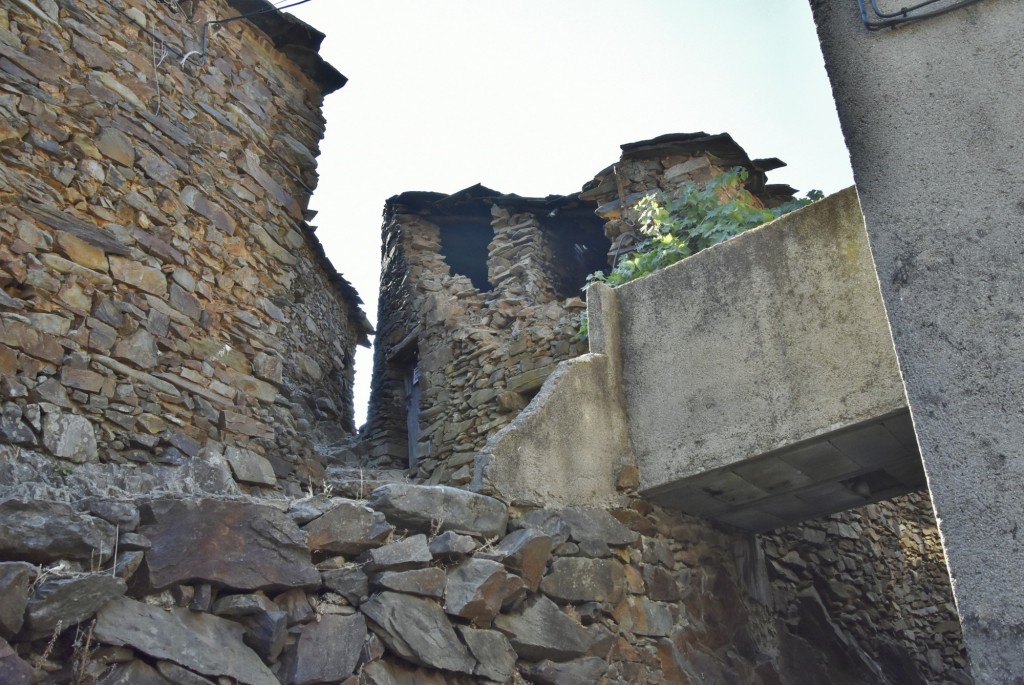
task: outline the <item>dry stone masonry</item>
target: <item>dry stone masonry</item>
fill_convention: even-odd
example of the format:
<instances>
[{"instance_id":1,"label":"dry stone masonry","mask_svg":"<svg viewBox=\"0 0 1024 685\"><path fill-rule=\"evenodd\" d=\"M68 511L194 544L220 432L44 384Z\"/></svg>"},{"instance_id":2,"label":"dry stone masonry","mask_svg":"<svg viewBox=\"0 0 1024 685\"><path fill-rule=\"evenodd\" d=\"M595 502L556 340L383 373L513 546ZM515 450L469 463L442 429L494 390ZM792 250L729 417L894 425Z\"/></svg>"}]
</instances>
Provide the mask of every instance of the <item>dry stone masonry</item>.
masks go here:
<instances>
[{"instance_id":1,"label":"dry stone masonry","mask_svg":"<svg viewBox=\"0 0 1024 685\"><path fill-rule=\"evenodd\" d=\"M353 432L352 351L371 332L354 291L329 265L307 219L306 205L316 181L315 158L324 125L320 110L323 95L341 87L346 79L313 54L323 34L283 15L211 27L205 57L179 58L195 46L204 22L270 6L259 2L158 3L151 0L87 0L72 4L27 0L0 9L0 450L0 483L42 482L86 468L98 487L156 482L205 489L195 472L225 472L244 489L279 488L298 494L299 484L322 479L324 462L311 451L312 444L342 440Z\"/></svg>"},{"instance_id":2,"label":"dry stone masonry","mask_svg":"<svg viewBox=\"0 0 1024 685\"><path fill-rule=\"evenodd\" d=\"M871 660L881 664L901 683L972 683L931 501L925 493L915 493L762 535L762 544L775 596L787 613L786 622L807 639L824 635L835 644L856 644Z\"/></svg>"},{"instance_id":3,"label":"dry stone masonry","mask_svg":"<svg viewBox=\"0 0 1024 685\"><path fill-rule=\"evenodd\" d=\"M621 505L610 510L511 508L497 499L449 487L393 483L377 487L366 501L323 494L290 501L247 498L161 498L81 501L75 507L39 501L0 504L0 683L201 684L272 685L521 682L551 685L583 683L855 683L970 682L936 667L920 671L936 679L910 679L898 668L919 658L893 642L885 655L865 652L856 620L834 624L821 604L836 596L777 579L772 593L764 564L747 534L725 532L697 519L664 511L624 490ZM847 521L808 527L801 538L788 531L766 541L770 567L796 568L798 550L808 565L828 552L820 537L837 536L845 542ZM339 490L354 495L359 482L336 483ZM870 567L846 572L862 580L871 577ZM912 625L942 630L933 618Z\"/></svg>"}]
</instances>

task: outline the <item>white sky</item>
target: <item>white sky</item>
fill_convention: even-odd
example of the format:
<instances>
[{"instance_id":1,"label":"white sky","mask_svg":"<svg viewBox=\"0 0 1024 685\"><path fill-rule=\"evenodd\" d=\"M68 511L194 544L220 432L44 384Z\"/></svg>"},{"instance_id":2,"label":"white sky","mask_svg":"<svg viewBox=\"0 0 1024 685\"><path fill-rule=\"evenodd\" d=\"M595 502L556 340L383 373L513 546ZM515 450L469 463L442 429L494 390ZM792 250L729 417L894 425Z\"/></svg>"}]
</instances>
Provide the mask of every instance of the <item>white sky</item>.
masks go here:
<instances>
[{"instance_id":1,"label":"white sky","mask_svg":"<svg viewBox=\"0 0 1024 685\"><path fill-rule=\"evenodd\" d=\"M854 182L807 0L465 0L374 0L370 2L314 0L289 11L327 34L320 54L350 79L348 84L326 100L327 131L319 159L320 185L312 201L319 237L336 268L359 290L371 321L375 320L379 268L381 212L386 198L411 189L451 193L478 182L503 192L532 196L574 193L598 171L618 159L620 144L676 132L729 132L751 157L779 157L790 166L770 173L769 182L790 184L803 193L813 188L832 193ZM356 423L364 421L373 355L362 348L357 356Z\"/></svg>"}]
</instances>

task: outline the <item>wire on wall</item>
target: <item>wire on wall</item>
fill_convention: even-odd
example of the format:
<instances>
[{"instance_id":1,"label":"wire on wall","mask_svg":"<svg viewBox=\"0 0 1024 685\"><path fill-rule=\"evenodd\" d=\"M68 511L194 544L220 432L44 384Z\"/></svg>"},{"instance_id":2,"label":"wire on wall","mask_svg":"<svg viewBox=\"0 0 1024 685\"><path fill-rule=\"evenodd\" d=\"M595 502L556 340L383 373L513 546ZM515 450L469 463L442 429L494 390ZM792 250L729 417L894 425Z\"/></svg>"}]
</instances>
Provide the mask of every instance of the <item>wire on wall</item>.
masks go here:
<instances>
[{"instance_id":1,"label":"wire on wall","mask_svg":"<svg viewBox=\"0 0 1024 685\"><path fill-rule=\"evenodd\" d=\"M183 51L166 44L164 38L147 28L110 0L103 0L105 4L114 10L121 16L129 21L155 41L159 41L168 52L176 56L182 69L193 58L197 66L201 66L205 63L207 55L208 33L211 26L216 27L235 21L265 14L278 12L310 2L312 0L297 0L284 5L272 6L262 10L206 22L202 25L200 50Z\"/></svg>"},{"instance_id":2,"label":"wire on wall","mask_svg":"<svg viewBox=\"0 0 1024 685\"><path fill-rule=\"evenodd\" d=\"M898 11L890 12L883 11L876 0L857 0L862 20L866 28L875 31L885 28L894 28L905 24L935 17L975 3L980 0L960 0L937 8L929 9L923 9L933 5L943 0L925 0L909 7L902 7ZM870 13L865 5L866 1L870 4Z\"/></svg>"}]
</instances>

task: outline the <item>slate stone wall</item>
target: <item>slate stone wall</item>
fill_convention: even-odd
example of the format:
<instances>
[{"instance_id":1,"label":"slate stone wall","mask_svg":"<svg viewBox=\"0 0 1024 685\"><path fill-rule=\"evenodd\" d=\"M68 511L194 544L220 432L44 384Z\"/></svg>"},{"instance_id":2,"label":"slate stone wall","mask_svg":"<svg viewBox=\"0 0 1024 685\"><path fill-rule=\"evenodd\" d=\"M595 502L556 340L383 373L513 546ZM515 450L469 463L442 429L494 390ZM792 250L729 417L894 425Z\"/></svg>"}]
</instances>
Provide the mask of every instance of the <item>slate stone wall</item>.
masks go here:
<instances>
[{"instance_id":1,"label":"slate stone wall","mask_svg":"<svg viewBox=\"0 0 1024 685\"><path fill-rule=\"evenodd\" d=\"M395 483L378 487L360 501L361 480L336 484L336 493L271 504L265 500L190 498L123 500L92 499L73 506L32 500L0 503L0 682L24 684L42 676L51 683L206 683L226 679L247 685L342 683L346 685L508 683L604 683L608 685L694 683L893 685L905 683L835 632L807 637L787 623L787 607L772 610L769 584L752 538L715 529L700 520L667 512L628 494L636 474L622 474L622 505L609 510L510 508L498 500L452 488Z\"/></svg>"},{"instance_id":2,"label":"slate stone wall","mask_svg":"<svg viewBox=\"0 0 1024 685\"><path fill-rule=\"evenodd\" d=\"M787 623L798 633L814 634L823 622L840 630L876 661L886 666L903 683L968 683L972 682L942 546L930 499L925 492L912 494L761 535L775 597L785 607Z\"/></svg>"},{"instance_id":3,"label":"slate stone wall","mask_svg":"<svg viewBox=\"0 0 1024 685\"><path fill-rule=\"evenodd\" d=\"M307 63L308 75L247 20L210 29L205 63L194 57L182 62L164 46L184 53L196 47L205 21L239 14L228 2L166 3L142 0L115 3L124 13L99 0L71 4L25 1L0 9L0 397L3 403L0 442L54 458L58 469L73 470L85 462L178 467L228 449L233 476L246 487L290 489L322 475L322 463L312 456L311 445L352 433L352 352L369 330L355 293L328 265L304 213L316 180L315 157L325 127L320 109L324 92L338 87L345 79L316 58ZM164 43L142 32L141 25L163 38Z\"/></svg>"},{"instance_id":4,"label":"slate stone wall","mask_svg":"<svg viewBox=\"0 0 1024 685\"><path fill-rule=\"evenodd\" d=\"M489 436L513 419L559 361L585 352L586 343L574 339L585 304L579 296L559 300L538 260L551 249L543 243L541 226L535 212L517 212L489 202L478 230L494 231L488 252L478 266L487 273L492 289L481 292L466 275L453 271L441 251L441 228L446 216L423 216L418 207L403 205L401 195L389 202L383 234L384 254L373 386L367 436L369 463L408 465L406 379L412 368L417 367L420 390L416 477L431 483L467 484L472 476L472 461Z\"/></svg>"}]
</instances>

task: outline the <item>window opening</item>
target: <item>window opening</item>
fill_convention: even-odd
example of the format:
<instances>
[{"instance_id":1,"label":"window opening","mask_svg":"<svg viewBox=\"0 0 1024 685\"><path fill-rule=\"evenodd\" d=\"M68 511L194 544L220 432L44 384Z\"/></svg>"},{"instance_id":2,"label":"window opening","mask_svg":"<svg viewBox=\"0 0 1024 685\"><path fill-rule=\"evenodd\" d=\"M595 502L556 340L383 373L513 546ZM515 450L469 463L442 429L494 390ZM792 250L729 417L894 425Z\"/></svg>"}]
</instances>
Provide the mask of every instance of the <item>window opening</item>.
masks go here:
<instances>
[{"instance_id":1,"label":"window opening","mask_svg":"<svg viewBox=\"0 0 1024 685\"><path fill-rule=\"evenodd\" d=\"M440 228L441 252L453 275L462 275L468 277L475 288L482 292L492 291L492 286L488 280L487 262L488 258L488 246L495 238L488 209L486 213L478 216L444 218L437 222Z\"/></svg>"},{"instance_id":2,"label":"window opening","mask_svg":"<svg viewBox=\"0 0 1024 685\"><path fill-rule=\"evenodd\" d=\"M560 217L556 216L543 219L543 226L553 254L554 264L554 272L551 276L551 283L558 297L562 299L581 296L588 275L596 271L606 271L608 267L608 254L611 242L605 237L603 228L604 223L599 217L575 216Z\"/></svg>"}]
</instances>

